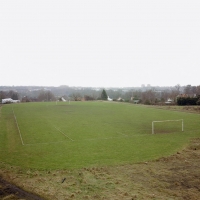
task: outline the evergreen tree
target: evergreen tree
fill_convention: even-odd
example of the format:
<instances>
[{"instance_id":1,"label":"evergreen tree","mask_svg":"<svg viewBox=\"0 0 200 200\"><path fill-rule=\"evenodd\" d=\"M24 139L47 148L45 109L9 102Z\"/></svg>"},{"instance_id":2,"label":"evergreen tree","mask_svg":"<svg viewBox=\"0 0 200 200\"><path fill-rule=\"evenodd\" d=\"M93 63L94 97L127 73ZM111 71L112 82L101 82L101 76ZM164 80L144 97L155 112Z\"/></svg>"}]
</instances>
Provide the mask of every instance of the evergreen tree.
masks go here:
<instances>
[{"instance_id":1,"label":"evergreen tree","mask_svg":"<svg viewBox=\"0 0 200 200\"><path fill-rule=\"evenodd\" d=\"M104 88L101 94L101 99L103 100L107 100L108 98L107 94Z\"/></svg>"}]
</instances>

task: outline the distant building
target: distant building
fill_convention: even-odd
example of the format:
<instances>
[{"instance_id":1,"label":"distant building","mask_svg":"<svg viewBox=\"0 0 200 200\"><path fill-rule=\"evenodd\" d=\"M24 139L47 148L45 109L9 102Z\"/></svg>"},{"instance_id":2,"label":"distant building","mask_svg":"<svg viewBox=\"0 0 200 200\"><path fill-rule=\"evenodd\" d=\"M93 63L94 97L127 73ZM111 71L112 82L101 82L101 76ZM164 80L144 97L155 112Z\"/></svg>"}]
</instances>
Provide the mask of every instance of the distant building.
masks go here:
<instances>
[{"instance_id":1,"label":"distant building","mask_svg":"<svg viewBox=\"0 0 200 200\"><path fill-rule=\"evenodd\" d=\"M136 97L131 97L131 102L132 100L134 104L138 104L140 100L135 98Z\"/></svg>"},{"instance_id":2,"label":"distant building","mask_svg":"<svg viewBox=\"0 0 200 200\"><path fill-rule=\"evenodd\" d=\"M19 103L21 101L19 100L14 100L10 98L5 98L7 99L2 99L2 104L13 103Z\"/></svg>"},{"instance_id":3,"label":"distant building","mask_svg":"<svg viewBox=\"0 0 200 200\"><path fill-rule=\"evenodd\" d=\"M107 99L109 101L113 101L113 99L109 98L109 95Z\"/></svg>"},{"instance_id":4,"label":"distant building","mask_svg":"<svg viewBox=\"0 0 200 200\"><path fill-rule=\"evenodd\" d=\"M66 102L66 101L63 96L62 98L61 96L61 100L64 102Z\"/></svg>"},{"instance_id":5,"label":"distant building","mask_svg":"<svg viewBox=\"0 0 200 200\"><path fill-rule=\"evenodd\" d=\"M168 99L165 103L165 104L169 104L173 103L173 99L172 101L169 97Z\"/></svg>"},{"instance_id":6,"label":"distant building","mask_svg":"<svg viewBox=\"0 0 200 200\"><path fill-rule=\"evenodd\" d=\"M124 98L123 100L120 96L117 100L118 101L124 101Z\"/></svg>"},{"instance_id":7,"label":"distant building","mask_svg":"<svg viewBox=\"0 0 200 200\"><path fill-rule=\"evenodd\" d=\"M138 104L140 100L133 100L134 104Z\"/></svg>"}]
</instances>

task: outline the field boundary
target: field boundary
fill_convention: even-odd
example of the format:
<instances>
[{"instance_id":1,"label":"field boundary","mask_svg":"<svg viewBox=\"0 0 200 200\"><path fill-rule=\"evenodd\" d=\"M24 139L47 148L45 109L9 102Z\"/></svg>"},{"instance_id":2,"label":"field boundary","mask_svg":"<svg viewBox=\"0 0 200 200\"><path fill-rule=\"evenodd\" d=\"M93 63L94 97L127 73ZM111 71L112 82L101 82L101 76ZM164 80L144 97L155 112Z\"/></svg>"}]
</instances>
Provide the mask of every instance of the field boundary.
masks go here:
<instances>
[{"instance_id":1,"label":"field boundary","mask_svg":"<svg viewBox=\"0 0 200 200\"><path fill-rule=\"evenodd\" d=\"M24 145L24 144L21 133L17 120L16 115L15 115L13 107L12 108L12 109L15 120L19 134L21 141L22 145Z\"/></svg>"}]
</instances>

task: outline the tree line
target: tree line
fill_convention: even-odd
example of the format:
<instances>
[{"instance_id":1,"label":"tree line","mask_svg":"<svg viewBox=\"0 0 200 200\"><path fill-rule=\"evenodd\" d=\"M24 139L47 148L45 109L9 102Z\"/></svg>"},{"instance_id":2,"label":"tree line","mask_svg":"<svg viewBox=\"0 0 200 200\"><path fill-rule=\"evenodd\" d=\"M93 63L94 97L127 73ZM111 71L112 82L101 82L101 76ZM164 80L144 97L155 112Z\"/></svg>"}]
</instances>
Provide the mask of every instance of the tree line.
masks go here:
<instances>
[{"instance_id":1,"label":"tree line","mask_svg":"<svg viewBox=\"0 0 200 200\"><path fill-rule=\"evenodd\" d=\"M15 90L1 90L0 86L0 100L6 98L11 98L14 100L21 100L22 102L39 101L52 101L59 100L62 96L67 100L81 101L82 100L88 101L97 100L107 100L108 96L115 101L134 102L132 101L138 100L139 103L150 105L159 104L165 104L168 98L175 102L179 105L195 105L199 103L198 98L200 94L200 86L193 86L189 85L185 86L175 85L177 86L162 89L158 87L144 88L114 88L104 89L73 87L64 86L60 87L44 88L35 88L37 89L25 87L21 88L15 88ZM187 95L184 98L183 94Z\"/></svg>"}]
</instances>

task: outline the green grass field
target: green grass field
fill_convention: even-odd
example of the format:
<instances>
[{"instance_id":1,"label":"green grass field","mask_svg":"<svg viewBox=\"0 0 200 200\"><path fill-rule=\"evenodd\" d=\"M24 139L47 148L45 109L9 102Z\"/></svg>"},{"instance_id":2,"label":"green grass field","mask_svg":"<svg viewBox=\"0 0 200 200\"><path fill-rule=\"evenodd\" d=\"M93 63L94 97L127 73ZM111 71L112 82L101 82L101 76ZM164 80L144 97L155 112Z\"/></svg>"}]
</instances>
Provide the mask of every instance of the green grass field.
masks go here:
<instances>
[{"instance_id":1,"label":"green grass field","mask_svg":"<svg viewBox=\"0 0 200 200\"><path fill-rule=\"evenodd\" d=\"M61 169L66 168L70 169L77 168L97 166L128 164L150 160L165 156L172 154L186 146L191 138L200 137L200 115L181 112L176 112L168 110L163 110L145 106L122 103L106 102L70 102L58 102L58 105L54 102L46 102L42 103L11 104L0 107L0 160L5 163L25 169ZM181 131L181 122L161 123L155 125L155 134L152 134L152 121L169 120L176 120L179 119L184 119L184 132Z\"/></svg>"}]
</instances>

